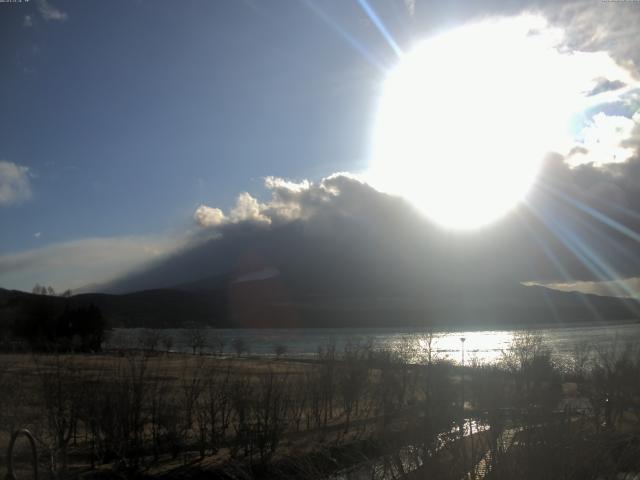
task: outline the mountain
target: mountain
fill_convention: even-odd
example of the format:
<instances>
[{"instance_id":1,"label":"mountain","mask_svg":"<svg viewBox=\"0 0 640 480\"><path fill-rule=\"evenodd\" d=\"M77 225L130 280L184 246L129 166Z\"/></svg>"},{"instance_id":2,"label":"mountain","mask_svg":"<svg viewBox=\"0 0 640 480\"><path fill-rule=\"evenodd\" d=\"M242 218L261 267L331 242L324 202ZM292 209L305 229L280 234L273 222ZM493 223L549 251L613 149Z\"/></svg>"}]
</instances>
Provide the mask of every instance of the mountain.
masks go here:
<instances>
[{"instance_id":1,"label":"mountain","mask_svg":"<svg viewBox=\"0 0 640 480\"><path fill-rule=\"evenodd\" d=\"M526 326L570 323L575 322L613 322L638 318L639 302L618 298L562 292L536 286L517 286L501 297L481 294L464 295L435 302L413 296L354 296L315 294L295 297L278 276L264 279L240 281L230 279L207 279L177 288L149 290L125 294L82 294L66 299L53 296L51 300L61 310L67 301L72 307L91 304L99 307L111 326L122 327L174 328L197 325L232 328L291 327L374 327L419 326L481 328L495 326ZM7 312L12 300L29 301L36 296L23 292L0 290L0 319Z\"/></svg>"},{"instance_id":2,"label":"mountain","mask_svg":"<svg viewBox=\"0 0 640 480\"><path fill-rule=\"evenodd\" d=\"M99 288L100 293L84 293L67 300L74 304L97 304L113 326L171 327L196 323L220 327L327 327L346 326L457 325L480 328L491 325L544 324L571 322L599 322L638 319L640 304L635 300L562 292L538 286L524 286L522 282L558 280L558 258L563 259L563 270L575 279L589 279L588 272L570 247L555 237L528 211L515 212L503 224L472 234L453 234L437 228L393 200L377 201L374 195L366 201L353 202L349 210L338 204L328 213L316 214L308 219L267 224L257 222L226 225L203 233L196 242L140 271L134 272ZM10 299L30 294L4 291L0 296L0 305Z\"/></svg>"}]
</instances>

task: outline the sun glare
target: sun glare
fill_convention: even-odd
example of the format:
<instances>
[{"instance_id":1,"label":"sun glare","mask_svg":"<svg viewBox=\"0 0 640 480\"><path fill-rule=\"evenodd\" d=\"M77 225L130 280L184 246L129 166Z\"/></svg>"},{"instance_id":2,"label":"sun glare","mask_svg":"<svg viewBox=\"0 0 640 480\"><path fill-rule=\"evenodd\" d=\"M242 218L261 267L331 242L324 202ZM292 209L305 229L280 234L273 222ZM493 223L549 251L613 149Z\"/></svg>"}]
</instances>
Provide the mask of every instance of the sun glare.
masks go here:
<instances>
[{"instance_id":1,"label":"sun glare","mask_svg":"<svg viewBox=\"0 0 640 480\"><path fill-rule=\"evenodd\" d=\"M581 86L562 74L567 56L555 48L559 40L557 32L547 28L542 18L525 16L468 25L424 41L402 56L397 66L385 80L374 127L372 158L368 177L377 188L404 196L435 222L447 228L470 229L487 224L501 217L523 199L535 179L543 154L568 133L569 118L578 100Z\"/></svg>"}]
</instances>

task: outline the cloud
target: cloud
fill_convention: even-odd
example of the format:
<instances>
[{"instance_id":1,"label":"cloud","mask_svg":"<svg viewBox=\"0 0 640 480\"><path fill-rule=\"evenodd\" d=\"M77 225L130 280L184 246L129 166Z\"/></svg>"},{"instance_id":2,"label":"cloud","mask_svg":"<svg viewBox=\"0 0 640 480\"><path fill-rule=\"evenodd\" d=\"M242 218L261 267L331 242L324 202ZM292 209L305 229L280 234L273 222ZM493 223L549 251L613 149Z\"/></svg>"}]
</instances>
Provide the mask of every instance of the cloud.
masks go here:
<instances>
[{"instance_id":1,"label":"cloud","mask_svg":"<svg viewBox=\"0 0 640 480\"><path fill-rule=\"evenodd\" d=\"M37 232L35 233L34 234L34 238L39 239L41 238L42 234L42 232Z\"/></svg>"},{"instance_id":2,"label":"cloud","mask_svg":"<svg viewBox=\"0 0 640 480\"><path fill-rule=\"evenodd\" d=\"M197 224L202 227L213 227L218 226L224 224L227 220L226 216L220 209L216 208L212 208L205 205L200 205L194 213L193 217Z\"/></svg>"},{"instance_id":3,"label":"cloud","mask_svg":"<svg viewBox=\"0 0 640 480\"><path fill-rule=\"evenodd\" d=\"M40 14L45 21L65 21L68 17L67 13L64 12L55 7L50 3L46 0L38 0L38 10Z\"/></svg>"},{"instance_id":4,"label":"cloud","mask_svg":"<svg viewBox=\"0 0 640 480\"><path fill-rule=\"evenodd\" d=\"M295 182L281 178L271 176L264 178L264 185L271 195L270 200L265 203L260 202L247 192L242 192L237 198L235 205L227 216L222 210L204 205L199 206L194 213L193 218L200 227L218 227L230 224L251 223L267 225L274 224L284 224L294 221L307 219L325 209L330 208L332 203L338 203L341 192L341 187L346 185L348 192L349 183L354 182L362 184L356 177L343 173L329 176L316 183L306 180Z\"/></svg>"},{"instance_id":5,"label":"cloud","mask_svg":"<svg viewBox=\"0 0 640 480\"><path fill-rule=\"evenodd\" d=\"M21 203L31 198L32 194L30 182L30 171L28 167L22 166L8 161L0 160L0 207Z\"/></svg>"},{"instance_id":6,"label":"cloud","mask_svg":"<svg viewBox=\"0 0 640 480\"><path fill-rule=\"evenodd\" d=\"M33 25L33 17L30 15L25 15L23 21L23 26L26 27L32 27Z\"/></svg>"},{"instance_id":7,"label":"cloud","mask_svg":"<svg viewBox=\"0 0 640 480\"><path fill-rule=\"evenodd\" d=\"M231 221L235 223L244 222L270 223L270 219L262 213L265 208L265 206L261 204L247 192L242 192L237 198L235 206L231 209L230 216Z\"/></svg>"},{"instance_id":8,"label":"cloud","mask_svg":"<svg viewBox=\"0 0 640 480\"><path fill-rule=\"evenodd\" d=\"M596 166L601 166L610 163L618 163L625 162L635 154L635 147L630 141L638 127L638 120L640 120L640 113L630 118L618 115L610 115L600 112L593 116L591 120L582 130L578 136L580 141L570 152L566 159L568 164L575 167L584 164L592 163Z\"/></svg>"},{"instance_id":9,"label":"cloud","mask_svg":"<svg viewBox=\"0 0 640 480\"><path fill-rule=\"evenodd\" d=\"M623 279L612 281L586 281L546 283L527 283L530 285L540 285L557 290L569 292L579 292L583 293L626 298L636 298L640 299L640 277L632 277L634 278Z\"/></svg>"},{"instance_id":10,"label":"cloud","mask_svg":"<svg viewBox=\"0 0 640 480\"><path fill-rule=\"evenodd\" d=\"M638 113L635 117L595 110L580 133L579 141L568 146L568 156L550 156L527 202L490 229L477 235L452 235L438 229L400 198L381 193L359 179L339 173L317 181L304 180L297 182L272 176L264 179L269 197L261 200L245 191L228 211L200 204L192 216L205 232L221 233L205 246L187 245L171 264L183 266L184 276L223 274L236 258L214 261L217 252L258 250L270 260L290 255L288 248L278 257L277 241L283 245L296 228L308 235L315 252L322 251L323 241L336 243L340 261L357 263L355 259L366 258L380 276L413 278L423 275L435 284L454 282L459 278L490 283L497 277L545 283L556 288L578 288L595 292L624 282L633 291L637 291L640 272L637 235L640 230L640 160L637 155L640 133ZM422 2L416 10L413 0L404 2L414 17L411 23L441 22L447 14L455 14L457 23L487 14L510 15L529 10L542 14L552 25L565 29L562 48L570 58L584 95L593 106L609 102L640 104L636 90L640 51L637 47L637 26L640 22L640 9L614 2L573 1L567 2L469 2L453 10L444 2ZM136 265L162 258L176 250L176 242L160 238L127 237L116 239L88 239L0 257L0 280L9 286L14 278L27 288L37 282L54 284L57 289L101 281L120 275ZM65 20L66 14L40 0L40 12L47 20ZM162 273L166 285L178 283L168 267ZM149 269L148 286L160 276ZM460 171L461 181L473 181L466 171ZM2 169L0 161L0 202L2 206ZM15 166L25 174L28 195L28 169ZM60 278L61 286L48 279Z\"/></svg>"},{"instance_id":11,"label":"cloud","mask_svg":"<svg viewBox=\"0 0 640 480\"><path fill-rule=\"evenodd\" d=\"M273 191L278 190L288 191L293 192L300 192L309 189L312 183L307 180L304 180L300 182L296 182L273 176L269 176L264 179L264 183L266 188Z\"/></svg>"},{"instance_id":12,"label":"cloud","mask_svg":"<svg viewBox=\"0 0 640 480\"><path fill-rule=\"evenodd\" d=\"M380 192L358 178L342 174L333 175L316 182L305 180L297 182L269 176L264 181L271 198L262 202L246 194L241 204L251 205L250 213L225 216L236 220L216 224L214 230L233 244L255 240L251 248L260 250L266 234L251 230L237 230L243 225L257 225L256 218L277 238L289 231L289 225L297 225L313 238L313 244L338 243L345 252L368 252L376 245L384 245L378 255L393 265L383 270L387 276L402 268L408 277L433 276L432 285L460 282L456 278L465 278L470 282L538 282L552 287L575 284L588 293L605 290L618 296L637 296L637 282L623 280L640 277L640 258L637 254L640 231L640 159L636 153L625 161L617 163L590 163L571 166L566 158L556 154L548 157L527 201L494 225L476 234L452 234L435 226L401 198ZM213 240L211 246L194 256L202 255L201 260L191 260L191 265L206 264L205 258L215 254L217 248L224 249L220 240ZM577 147L571 155L585 154L585 147Z\"/></svg>"},{"instance_id":13,"label":"cloud","mask_svg":"<svg viewBox=\"0 0 640 480\"><path fill-rule=\"evenodd\" d=\"M264 205L263 213L273 222L280 224L302 219L308 219L324 206L328 206L339 193L338 187L334 185L335 175L324 179L317 183L306 180L295 182L275 177L265 177L265 186L271 194L271 200Z\"/></svg>"},{"instance_id":14,"label":"cloud","mask_svg":"<svg viewBox=\"0 0 640 480\"><path fill-rule=\"evenodd\" d=\"M588 51L608 51L622 65L633 70L640 66L640 55L635 40L638 22L640 22L640 10L636 8L625 8L624 2L591 2L587 0L574 1L567 2L551 2L540 6L541 10L557 24L566 29L568 42L573 48Z\"/></svg>"},{"instance_id":15,"label":"cloud","mask_svg":"<svg viewBox=\"0 0 640 480\"><path fill-rule=\"evenodd\" d=\"M245 222L261 224L269 224L272 220L263 214L268 207L260 202L247 192L243 192L238 195L235 204L227 216L221 209L212 207L205 205L200 205L195 211L193 215L194 221L201 227L207 228L218 227L228 224L236 224Z\"/></svg>"},{"instance_id":16,"label":"cloud","mask_svg":"<svg viewBox=\"0 0 640 480\"><path fill-rule=\"evenodd\" d=\"M470 21L493 16L512 16L527 12L543 15L553 26L561 28L565 31L564 41L565 49L589 52L608 52L618 64L637 74L640 63L640 51L637 47L637 26L640 22L640 9L628 2L594 2L590 0L571 0L560 2L545 0L489 0L481 2L459 2L454 9L446 2L437 2L421 1L415 10L414 23L424 30L453 26Z\"/></svg>"},{"instance_id":17,"label":"cloud","mask_svg":"<svg viewBox=\"0 0 640 480\"><path fill-rule=\"evenodd\" d=\"M571 168L560 155L549 158L535 188L528 197L527 208L532 213L530 235L536 237L540 252L539 267L528 279L549 283L566 284L578 282L609 282L640 276L640 258L637 254L640 235L640 158L637 153L625 162L600 165L584 164Z\"/></svg>"},{"instance_id":18,"label":"cloud","mask_svg":"<svg viewBox=\"0 0 640 480\"><path fill-rule=\"evenodd\" d=\"M405 8L407 9L407 13L412 17L415 15L416 1L417 0L404 0Z\"/></svg>"},{"instance_id":19,"label":"cloud","mask_svg":"<svg viewBox=\"0 0 640 480\"><path fill-rule=\"evenodd\" d=\"M596 84L590 92L588 92L588 96L592 96L607 92L618 90L626 86L624 82L617 80L612 81L605 78L598 78Z\"/></svg>"},{"instance_id":20,"label":"cloud","mask_svg":"<svg viewBox=\"0 0 640 480\"><path fill-rule=\"evenodd\" d=\"M22 252L0 255L0 288L16 288L29 291L37 283L51 285L57 290L76 289L90 285L103 283L126 274L160 259L189 243L192 239L187 236L176 237L168 236L128 236L105 238L89 238L54 244Z\"/></svg>"}]
</instances>

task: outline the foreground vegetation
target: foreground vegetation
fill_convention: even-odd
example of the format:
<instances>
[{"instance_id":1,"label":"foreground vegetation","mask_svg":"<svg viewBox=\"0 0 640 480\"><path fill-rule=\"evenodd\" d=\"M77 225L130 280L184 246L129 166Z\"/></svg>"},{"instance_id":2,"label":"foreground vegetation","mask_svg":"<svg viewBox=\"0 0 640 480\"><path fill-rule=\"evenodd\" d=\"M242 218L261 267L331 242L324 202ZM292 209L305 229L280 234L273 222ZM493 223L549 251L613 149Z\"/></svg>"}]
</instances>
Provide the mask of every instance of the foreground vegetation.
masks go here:
<instances>
[{"instance_id":1,"label":"foreground vegetation","mask_svg":"<svg viewBox=\"0 0 640 480\"><path fill-rule=\"evenodd\" d=\"M101 353L8 353L2 354L0 427L0 451L4 453L10 432L26 425L37 437L41 470L53 478L83 477L126 477L188 478L205 474L213 478L341 478L358 474L374 478L605 479L640 471L640 349L622 344L602 350L583 345L569 359L555 360L539 336L522 333L498 364L457 366L437 358L428 335L393 352L377 350L374 346L351 343L338 353L334 345L321 345L314 360L271 359L236 356L171 354L148 350ZM16 453L21 467L27 469L26 449Z\"/></svg>"}]
</instances>

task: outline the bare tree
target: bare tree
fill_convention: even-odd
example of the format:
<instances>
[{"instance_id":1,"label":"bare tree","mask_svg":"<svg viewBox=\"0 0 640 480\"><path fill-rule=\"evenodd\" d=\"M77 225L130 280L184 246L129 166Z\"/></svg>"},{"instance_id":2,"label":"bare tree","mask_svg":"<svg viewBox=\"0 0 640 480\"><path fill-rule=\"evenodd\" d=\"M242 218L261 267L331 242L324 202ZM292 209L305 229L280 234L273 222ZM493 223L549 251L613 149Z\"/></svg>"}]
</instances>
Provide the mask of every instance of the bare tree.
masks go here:
<instances>
[{"instance_id":1,"label":"bare tree","mask_svg":"<svg viewBox=\"0 0 640 480\"><path fill-rule=\"evenodd\" d=\"M100 400L103 404L101 410L100 427L104 450L105 459L115 458L131 474L135 473L140 465L140 454L143 448L144 432L148 419L148 401L151 390L147 388L149 379L148 362L148 355L131 355L120 359L115 366L112 381L105 385Z\"/></svg>"},{"instance_id":2,"label":"bare tree","mask_svg":"<svg viewBox=\"0 0 640 480\"><path fill-rule=\"evenodd\" d=\"M300 375L289 374L290 379L289 382L289 397L288 402L289 416L295 425L295 431L299 433L303 416L307 416L307 422L310 417L309 414L309 390L307 386L305 377Z\"/></svg>"},{"instance_id":3,"label":"bare tree","mask_svg":"<svg viewBox=\"0 0 640 480\"><path fill-rule=\"evenodd\" d=\"M231 344L238 357L239 357L244 353L249 353L249 348L247 342L241 337L237 337L233 339Z\"/></svg>"},{"instance_id":4,"label":"bare tree","mask_svg":"<svg viewBox=\"0 0 640 480\"><path fill-rule=\"evenodd\" d=\"M218 355L223 356L224 350L226 344L226 340L222 332L218 330L213 335L211 340L213 349Z\"/></svg>"},{"instance_id":5,"label":"bare tree","mask_svg":"<svg viewBox=\"0 0 640 480\"><path fill-rule=\"evenodd\" d=\"M288 349L286 345L282 344L278 344L274 345L274 352L277 358L280 359L280 357L287 353Z\"/></svg>"},{"instance_id":6,"label":"bare tree","mask_svg":"<svg viewBox=\"0 0 640 480\"><path fill-rule=\"evenodd\" d=\"M220 371L210 367L205 384L203 393L198 404L198 421L200 452L202 458L204 456L207 443L214 454L224 443L227 430L228 430L232 411L231 398L231 370L228 365L224 371Z\"/></svg>"},{"instance_id":7,"label":"bare tree","mask_svg":"<svg viewBox=\"0 0 640 480\"><path fill-rule=\"evenodd\" d=\"M318 348L318 356L320 364L320 369L319 382L321 390L321 395L323 415L323 426L326 427L329 419L333 418L333 408L336 389L336 366L337 362L336 355L336 347L335 342L331 342L326 345Z\"/></svg>"},{"instance_id":8,"label":"bare tree","mask_svg":"<svg viewBox=\"0 0 640 480\"><path fill-rule=\"evenodd\" d=\"M173 347L174 343L174 340L172 335L168 333L166 333L162 336L161 341L163 346L166 352L169 353Z\"/></svg>"},{"instance_id":9,"label":"bare tree","mask_svg":"<svg viewBox=\"0 0 640 480\"><path fill-rule=\"evenodd\" d=\"M252 403L255 418L254 439L259 452L261 463L267 461L276 451L286 427L287 397L286 393L287 387L287 376L276 374L273 370L269 369L268 373L259 378L256 397Z\"/></svg>"},{"instance_id":10,"label":"bare tree","mask_svg":"<svg viewBox=\"0 0 640 480\"><path fill-rule=\"evenodd\" d=\"M206 335L204 329L197 327L186 329L186 338L187 344L191 347L193 356L197 353L203 354L203 350L206 345Z\"/></svg>"},{"instance_id":11,"label":"bare tree","mask_svg":"<svg viewBox=\"0 0 640 480\"><path fill-rule=\"evenodd\" d=\"M142 330L138 339L140 348L149 353L154 353L158 347L161 341L162 337L160 331L156 329L149 328Z\"/></svg>"},{"instance_id":12,"label":"bare tree","mask_svg":"<svg viewBox=\"0 0 640 480\"><path fill-rule=\"evenodd\" d=\"M235 432L235 437L230 449L230 453L232 457L236 456L239 449L244 449L245 456L249 455L252 446L251 435L251 400L253 397L252 385L249 376L235 376L230 385L230 389L229 394L231 402L233 419L231 423Z\"/></svg>"},{"instance_id":13,"label":"bare tree","mask_svg":"<svg viewBox=\"0 0 640 480\"><path fill-rule=\"evenodd\" d=\"M62 461L61 471L67 471L67 452L68 446L77 425L81 401L82 384L78 368L72 364L72 357L56 354L50 357L51 363L45 363L36 358L36 364L37 374L40 381L40 390L44 409L51 456L51 472L58 472L58 458Z\"/></svg>"},{"instance_id":14,"label":"bare tree","mask_svg":"<svg viewBox=\"0 0 640 480\"><path fill-rule=\"evenodd\" d=\"M205 360L200 357L193 362L185 362L181 379L181 398L180 406L184 416L183 437L188 437L194 425L194 413L198 405L199 400L204 388Z\"/></svg>"},{"instance_id":15,"label":"bare tree","mask_svg":"<svg viewBox=\"0 0 640 480\"><path fill-rule=\"evenodd\" d=\"M339 371L338 376L338 385L342 400L345 417L345 432L348 431L352 414L355 409L355 415L358 416L359 404L369 378L369 372L367 364L368 350L357 344L349 341L345 346L343 358L342 367Z\"/></svg>"},{"instance_id":16,"label":"bare tree","mask_svg":"<svg viewBox=\"0 0 640 480\"><path fill-rule=\"evenodd\" d=\"M307 370L304 375L303 386L306 393L308 407L306 415L306 428L308 431L311 427L312 422L317 427L322 426L323 398L322 386L320 382L321 375L318 368Z\"/></svg>"}]
</instances>

